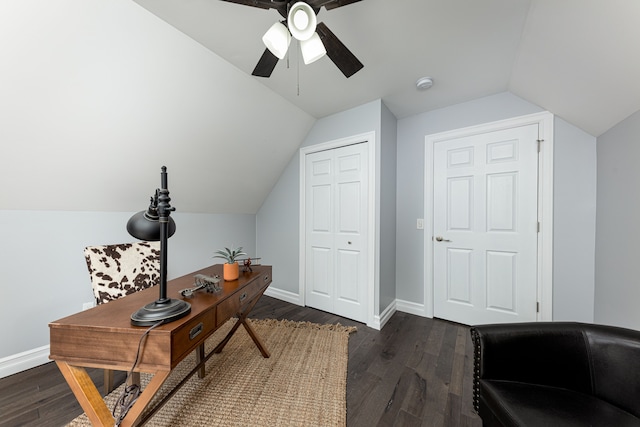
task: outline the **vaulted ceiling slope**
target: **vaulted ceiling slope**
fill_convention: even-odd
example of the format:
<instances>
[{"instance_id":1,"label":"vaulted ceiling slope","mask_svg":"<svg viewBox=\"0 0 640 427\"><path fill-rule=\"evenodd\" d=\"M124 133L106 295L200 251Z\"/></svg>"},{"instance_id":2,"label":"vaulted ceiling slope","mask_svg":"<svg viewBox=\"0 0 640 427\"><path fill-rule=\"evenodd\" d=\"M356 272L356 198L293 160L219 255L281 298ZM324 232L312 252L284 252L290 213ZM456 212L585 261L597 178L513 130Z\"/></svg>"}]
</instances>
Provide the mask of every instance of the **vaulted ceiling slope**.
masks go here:
<instances>
[{"instance_id":1,"label":"vaulted ceiling slope","mask_svg":"<svg viewBox=\"0 0 640 427\"><path fill-rule=\"evenodd\" d=\"M177 212L255 214L314 123L314 118L210 51L130 0L0 0L0 51L3 55L0 70L0 177L3 186L0 209L134 212L146 208L150 197L160 185L160 167L167 165L172 202Z\"/></svg>"},{"instance_id":2,"label":"vaulted ceiling slope","mask_svg":"<svg viewBox=\"0 0 640 427\"><path fill-rule=\"evenodd\" d=\"M320 118L377 99L382 99L396 117L401 118L507 90L554 113L593 135L598 136L640 108L640 56L637 52L640 35L640 2L628 0L364 0L328 11L322 8L318 16L363 63L365 67L347 80L327 57L309 65L303 65L294 41L286 59L279 61L270 79L254 78L316 118ZM266 10L218 0L134 0L139 4L250 75L264 49L261 38L268 28L281 17L274 9ZM416 90L415 81L422 76L431 76L435 83L432 89L422 93Z\"/></svg>"}]
</instances>

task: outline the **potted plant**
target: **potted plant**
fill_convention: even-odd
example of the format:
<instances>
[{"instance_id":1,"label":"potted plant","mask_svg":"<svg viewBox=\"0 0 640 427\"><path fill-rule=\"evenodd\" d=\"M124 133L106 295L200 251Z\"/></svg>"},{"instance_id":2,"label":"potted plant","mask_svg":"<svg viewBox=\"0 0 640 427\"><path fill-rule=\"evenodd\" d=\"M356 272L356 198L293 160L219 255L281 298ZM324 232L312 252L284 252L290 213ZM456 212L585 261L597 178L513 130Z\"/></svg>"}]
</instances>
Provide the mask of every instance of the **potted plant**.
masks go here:
<instances>
[{"instance_id":1,"label":"potted plant","mask_svg":"<svg viewBox=\"0 0 640 427\"><path fill-rule=\"evenodd\" d=\"M225 247L224 250L219 250L215 252L214 258L221 258L227 261L223 265L223 277L225 281L232 281L238 279L239 275L239 265L237 261L237 258L244 255L248 255L242 251L242 247L238 247L235 251Z\"/></svg>"}]
</instances>

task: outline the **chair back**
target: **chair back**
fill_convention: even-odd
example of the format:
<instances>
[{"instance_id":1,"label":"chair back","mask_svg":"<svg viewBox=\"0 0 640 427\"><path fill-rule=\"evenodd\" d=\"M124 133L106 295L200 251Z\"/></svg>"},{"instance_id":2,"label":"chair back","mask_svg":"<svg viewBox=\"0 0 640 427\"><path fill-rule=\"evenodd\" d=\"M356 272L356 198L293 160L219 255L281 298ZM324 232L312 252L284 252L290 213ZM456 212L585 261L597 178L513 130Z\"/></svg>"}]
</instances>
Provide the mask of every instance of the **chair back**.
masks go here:
<instances>
[{"instance_id":1,"label":"chair back","mask_svg":"<svg viewBox=\"0 0 640 427\"><path fill-rule=\"evenodd\" d=\"M152 286L158 283L160 266L160 242L136 242L131 243L95 246L90 246L83 249L92 284L96 304L102 304Z\"/></svg>"}]
</instances>

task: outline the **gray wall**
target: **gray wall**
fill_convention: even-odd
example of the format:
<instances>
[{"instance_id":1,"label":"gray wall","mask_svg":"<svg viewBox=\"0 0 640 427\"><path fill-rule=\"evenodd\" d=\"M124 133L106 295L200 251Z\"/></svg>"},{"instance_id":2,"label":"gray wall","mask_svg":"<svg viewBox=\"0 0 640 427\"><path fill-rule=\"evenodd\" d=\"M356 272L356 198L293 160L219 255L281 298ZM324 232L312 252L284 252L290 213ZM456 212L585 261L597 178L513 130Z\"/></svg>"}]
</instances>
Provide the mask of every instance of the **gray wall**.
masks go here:
<instances>
[{"instance_id":1,"label":"gray wall","mask_svg":"<svg viewBox=\"0 0 640 427\"><path fill-rule=\"evenodd\" d=\"M136 241L126 231L126 222L133 213L113 212L17 211L0 211L0 253L0 299L3 303L3 308L0 312L0 323L5 326L12 325L17 327L0 327L0 359L49 344L48 323L81 310L84 303L93 301L91 285L82 249L89 245L110 244ZM213 252L222 247L232 245L243 245L252 255L255 251L255 215L223 215L178 213L171 214L177 224L177 231L168 243L168 279L174 278L218 262L212 259Z\"/></svg>"},{"instance_id":2,"label":"gray wall","mask_svg":"<svg viewBox=\"0 0 640 427\"><path fill-rule=\"evenodd\" d=\"M489 122L540 112L540 108L509 93L504 93L398 120L397 231L397 257L396 292L399 309L413 308L418 312L424 303L424 232L416 229L416 218L424 218L426 222L431 220L424 211L424 147L426 135ZM555 120L555 154L554 211L555 230L560 239L554 242L554 318L593 321L593 304L594 284L591 278L594 268L594 249L587 239L595 234L593 212L585 212L582 207L595 205L595 138L589 136L562 120ZM580 272L575 271L575 265L580 265Z\"/></svg>"},{"instance_id":3,"label":"gray wall","mask_svg":"<svg viewBox=\"0 0 640 427\"><path fill-rule=\"evenodd\" d=\"M594 322L595 281L594 281L596 217L596 138L556 117L555 121L554 182L554 261L553 276L554 290L553 297L554 303L553 320L558 320Z\"/></svg>"},{"instance_id":4,"label":"gray wall","mask_svg":"<svg viewBox=\"0 0 640 427\"><path fill-rule=\"evenodd\" d=\"M396 198L397 184L396 180L397 172L397 119L382 102L381 116L380 159L379 187L380 193L380 226L379 287L379 313L381 313L395 301L396 296Z\"/></svg>"},{"instance_id":5,"label":"gray wall","mask_svg":"<svg viewBox=\"0 0 640 427\"><path fill-rule=\"evenodd\" d=\"M640 299L640 253L638 242L640 235L640 191L638 187L640 180L640 112L637 112L598 138L597 144L598 182L596 253L595 281L596 285L595 322L620 326L640 330L640 311L637 306Z\"/></svg>"}]
</instances>

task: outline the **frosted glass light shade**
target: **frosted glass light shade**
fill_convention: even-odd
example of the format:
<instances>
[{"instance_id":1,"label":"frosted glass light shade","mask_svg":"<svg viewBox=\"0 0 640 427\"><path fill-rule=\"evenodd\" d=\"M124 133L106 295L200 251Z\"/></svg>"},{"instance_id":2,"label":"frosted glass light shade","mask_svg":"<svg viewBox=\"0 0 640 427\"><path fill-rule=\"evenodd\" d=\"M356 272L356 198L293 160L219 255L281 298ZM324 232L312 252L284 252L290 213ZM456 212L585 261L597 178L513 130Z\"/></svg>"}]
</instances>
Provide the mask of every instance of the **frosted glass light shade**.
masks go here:
<instances>
[{"instance_id":1,"label":"frosted glass light shade","mask_svg":"<svg viewBox=\"0 0 640 427\"><path fill-rule=\"evenodd\" d=\"M311 6L304 2L301 1L296 3L290 8L287 19L288 26L292 36L301 41L310 39L316 31L317 20L316 14Z\"/></svg>"},{"instance_id":2,"label":"frosted glass light shade","mask_svg":"<svg viewBox=\"0 0 640 427\"><path fill-rule=\"evenodd\" d=\"M312 63L321 58L326 54L326 50L320 38L316 32L307 40L301 41L300 45L305 65Z\"/></svg>"},{"instance_id":3,"label":"frosted glass light shade","mask_svg":"<svg viewBox=\"0 0 640 427\"><path fill-rule=\"evenodd\" d=\"M265 45L274 55L280 59L283 59L288 49L291 40L291 36L287 28L281 22L275 22L265 34L262 39Z\"/></svg>"}]
</instances>

